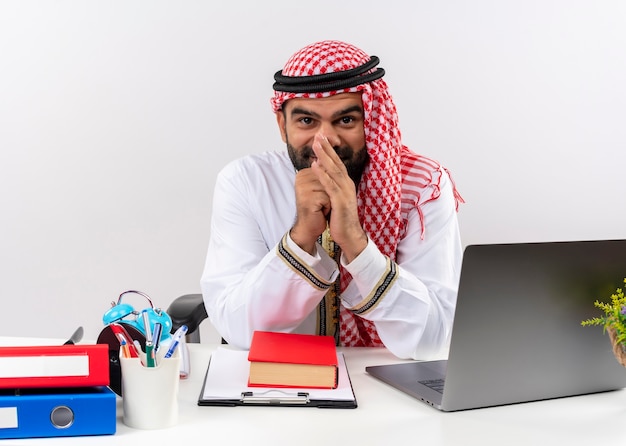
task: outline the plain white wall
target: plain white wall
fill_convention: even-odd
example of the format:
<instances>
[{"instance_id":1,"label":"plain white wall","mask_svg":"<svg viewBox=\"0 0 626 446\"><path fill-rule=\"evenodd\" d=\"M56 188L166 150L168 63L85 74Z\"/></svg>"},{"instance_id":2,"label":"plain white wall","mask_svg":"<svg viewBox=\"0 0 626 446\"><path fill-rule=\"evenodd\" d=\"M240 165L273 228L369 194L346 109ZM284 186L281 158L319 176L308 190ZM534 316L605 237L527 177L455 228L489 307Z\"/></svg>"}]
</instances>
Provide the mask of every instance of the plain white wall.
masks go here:
<instances>
[{"instance_id":1,"label":"plain white wall","mask_svg":"<svg viewBox=\"0 0 626 446\"><path fill-rule=\"evenodd\" d=\"M85 326L85 337L94 339L102 328L101 317L121 292L133 288L150 294L157 306L167 307L177 295L197 292L208 240L213 183L218 170L231 159L253 152L283 148L269 105L273 75L294 51L311 42L329 38L346 40L379 57L399 110L404 142L413 149L442 161L451 171L466 202L459 211L464 244L522 241L622 238L626 235L623 174L626 156L626 2L614 0L425 1L319 0L315 2L275 1L47 1L7 0L0 2L0 292L2 302L0 335L67 337L79 325ZM145 303L142 299L127 299L141 309Z\"/></svg>"}]
</instances>

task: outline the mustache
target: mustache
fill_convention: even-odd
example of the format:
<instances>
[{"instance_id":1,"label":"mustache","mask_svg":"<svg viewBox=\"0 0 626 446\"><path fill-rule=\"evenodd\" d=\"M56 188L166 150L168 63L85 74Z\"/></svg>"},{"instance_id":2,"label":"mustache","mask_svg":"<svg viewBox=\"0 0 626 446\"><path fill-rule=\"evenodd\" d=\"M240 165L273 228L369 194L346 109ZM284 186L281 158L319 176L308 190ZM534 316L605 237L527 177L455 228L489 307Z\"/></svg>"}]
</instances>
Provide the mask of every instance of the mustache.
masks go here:
<instances>
[{"instance_id":1,"label":"mustache","mask_svg":"<svg viewBox=\"0 0 626 446\"><path fill-rule=\"evenodd\" d=\"M333 148L335 152L342 160L349 159L352 153L352 148L345 146L334 146ZM307 145L308 146L304 146L300 149L302 158L315 158L316 156L311 146Z\"/></svg>"}]
</instances>

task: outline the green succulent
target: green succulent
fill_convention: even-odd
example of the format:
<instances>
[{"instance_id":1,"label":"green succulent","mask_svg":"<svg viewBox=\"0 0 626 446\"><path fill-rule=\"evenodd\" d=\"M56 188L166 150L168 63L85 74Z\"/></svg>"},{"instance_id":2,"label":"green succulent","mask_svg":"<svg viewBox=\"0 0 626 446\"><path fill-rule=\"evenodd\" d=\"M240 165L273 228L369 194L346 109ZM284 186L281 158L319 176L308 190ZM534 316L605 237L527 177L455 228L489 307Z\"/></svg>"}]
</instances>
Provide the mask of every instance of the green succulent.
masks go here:
<instances>
[{"instance_id":1,"label":"green succulent","mask_svg":"<svg viewBox=\"0 0 626 446\"><path fill-rule=\"evenodd\" d=\"M594 306L602 310L604 315L581 321L582 326L603 326L604 330L613 329L615 332L615 339L618 344L626 344L626 298L622 288L617 288L614 294L612 294L610 303L602 302L598 300L594 301ZM626 284L626 277L623 282Z\"/></svg>"}]
</instances>

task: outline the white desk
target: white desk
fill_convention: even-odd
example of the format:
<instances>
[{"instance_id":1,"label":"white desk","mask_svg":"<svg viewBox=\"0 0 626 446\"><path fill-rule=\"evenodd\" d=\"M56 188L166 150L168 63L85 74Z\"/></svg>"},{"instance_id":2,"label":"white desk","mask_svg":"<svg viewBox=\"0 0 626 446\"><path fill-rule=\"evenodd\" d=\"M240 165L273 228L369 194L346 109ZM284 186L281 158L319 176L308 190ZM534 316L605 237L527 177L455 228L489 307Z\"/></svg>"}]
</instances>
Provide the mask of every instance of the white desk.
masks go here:
<instances>
[{"instance_id":1,"label":"white desk","mask_svg":"<svg viewBox=\"0 0 626 446\"><path fill-rule=\"evenodd\" d=\"M423 444L426 440L436 445L518 445L563 444L571 445L605 444L616 445L626 443L626 391L622 391L460 412L442 413L374 379L364 371L365 366L384 363L401 362L384 349L366 348L343 348L358 404L358 409L334 409L267 407L199 407L197 403L210 355L217 345L190 345L192 373L188 380L180 381L180 421L177 426L167 429L147 431L128 428L121 421L121 399L118 403L118 432L112 436L79 437L9 440L0 440L0 446L29 444L76 445L120 445L167 444L179 446L242 444L259 445L319 445L326 441L347 446L358 445L376 445Z\"/></svg>"}]
</instances>

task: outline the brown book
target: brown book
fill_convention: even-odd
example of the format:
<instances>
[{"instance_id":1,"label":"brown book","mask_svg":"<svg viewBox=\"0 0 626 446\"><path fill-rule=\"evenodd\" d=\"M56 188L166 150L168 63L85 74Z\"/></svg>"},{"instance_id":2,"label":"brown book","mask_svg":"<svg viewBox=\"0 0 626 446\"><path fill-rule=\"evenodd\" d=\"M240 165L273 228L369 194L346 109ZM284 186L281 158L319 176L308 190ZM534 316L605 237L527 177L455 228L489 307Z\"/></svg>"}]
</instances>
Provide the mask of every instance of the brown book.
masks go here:
<instances>
[{"instance_id":1,"label":"brown book","mask_svg":"<svg viewBox=\"0 0 626 446\"><path fill-rule=\"evenodd\" d=\"M333 337L301 334L260 331L254 331L248 358L250 362L249 386L270 387L327 388L333 389L337 387L338 381L338 370L337 351Z\"/></svg>"}]
</instances>

